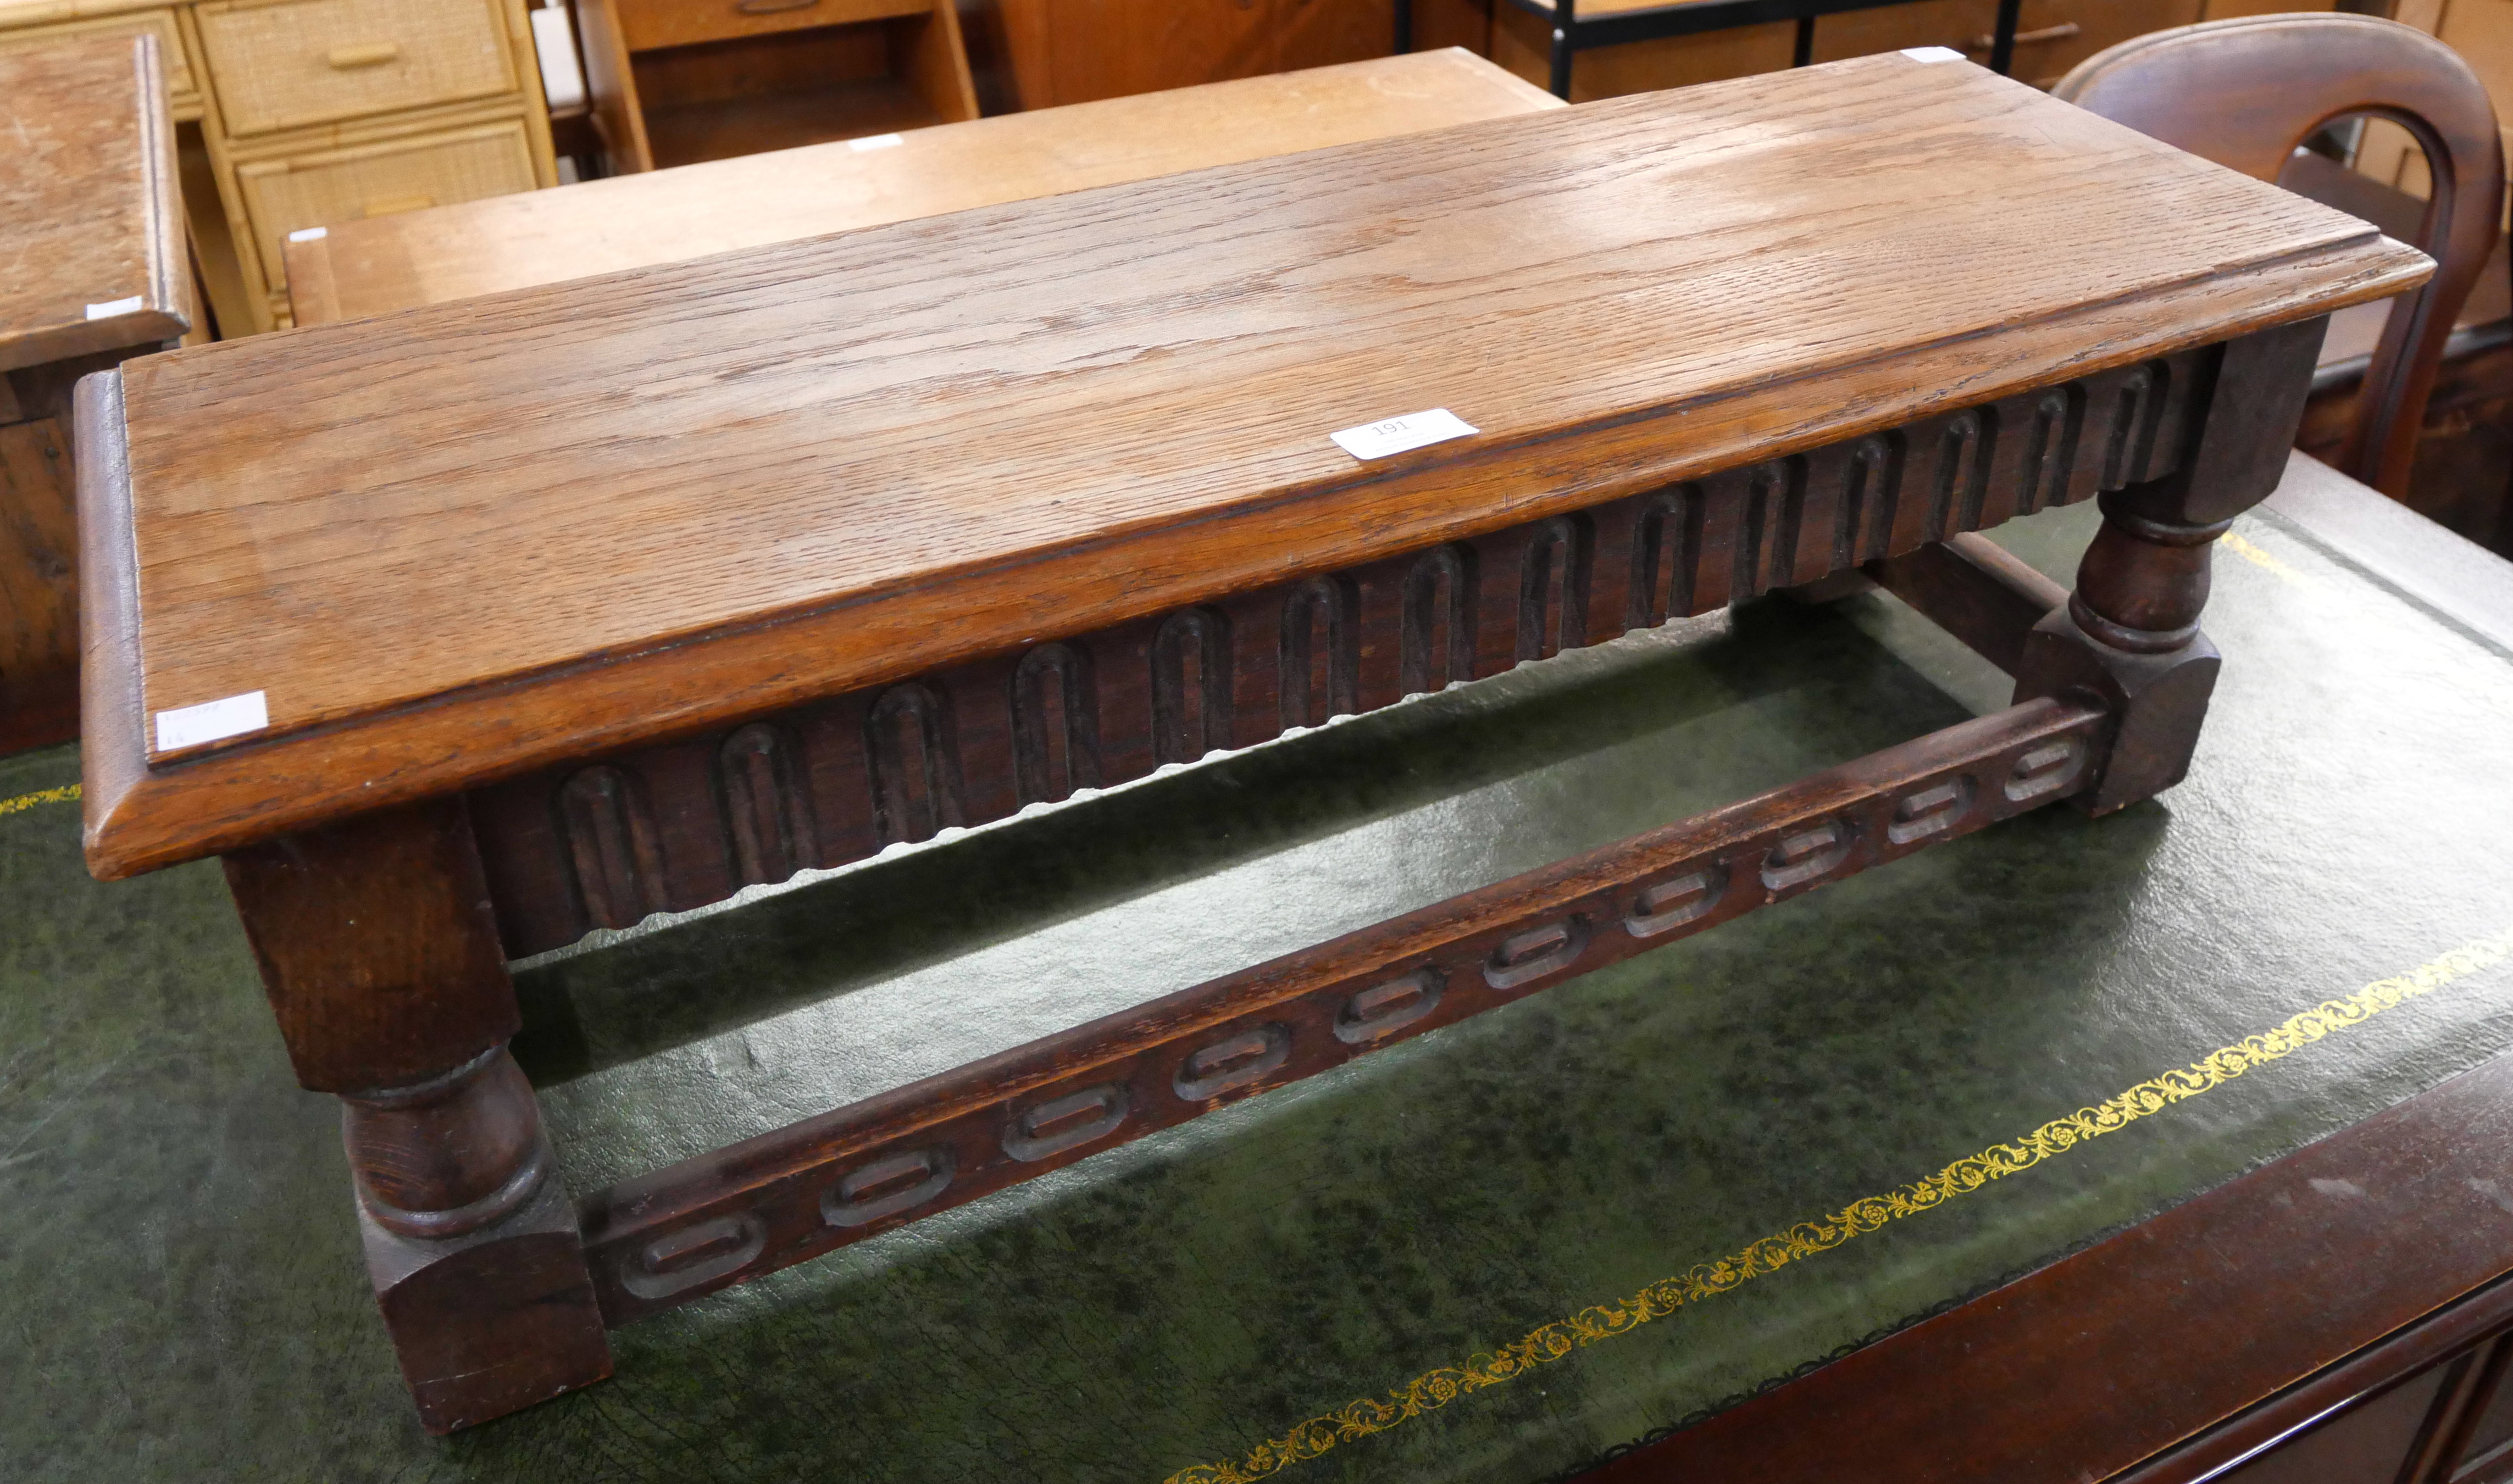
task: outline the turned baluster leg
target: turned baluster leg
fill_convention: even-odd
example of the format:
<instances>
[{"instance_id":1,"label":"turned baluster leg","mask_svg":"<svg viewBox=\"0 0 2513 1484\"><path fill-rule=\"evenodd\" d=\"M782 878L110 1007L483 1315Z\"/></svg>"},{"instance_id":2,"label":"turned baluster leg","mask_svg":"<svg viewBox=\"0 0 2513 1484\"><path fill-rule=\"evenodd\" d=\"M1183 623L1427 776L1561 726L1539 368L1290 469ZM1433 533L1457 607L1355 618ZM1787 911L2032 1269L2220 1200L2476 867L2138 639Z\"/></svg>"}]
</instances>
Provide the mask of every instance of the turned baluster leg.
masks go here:
<instances>
[{"instance_id":1,"label":"turned baluster leg","mask_svg":"<svg viewBox=\"0 0 2513 1484\"><path fill-rule=\"evenodd\" d=\"M2212 546L2237 517L2276 489L2298 424L2326 322L2317 319L2247 336L2221 346L2207 385L2194 400L2194 426L2176 469L2163 478L2130 485L2101 497L2104 523L2088 548L2067 605L2044 618L2028 637L2017 669L2017 701L2079 691L2094 693L2113 711L2118 725L2103 777L2075 802L2092 814L2108 813L2171 787L2186 774L2221 661L2198 623L2209 593Z\"/></svg>"},{"instance_id":2,"label":"turned baluster leg","mask_svg":"<svg viewBox=\"0 0 2513 1484\"><path fill-rule=\"evenodd\" d=\"M532 1089L505 1048L519 1022L466 814L458 800L383 812L227 856L226 873L300 1084L339 1097L367 1260L376 1293L423 1424L437 1434L487 1420L605 1378L611 1370L602 1322L581 1252L573 1207L556 1176Z\"/></svg>"}]
</instances>

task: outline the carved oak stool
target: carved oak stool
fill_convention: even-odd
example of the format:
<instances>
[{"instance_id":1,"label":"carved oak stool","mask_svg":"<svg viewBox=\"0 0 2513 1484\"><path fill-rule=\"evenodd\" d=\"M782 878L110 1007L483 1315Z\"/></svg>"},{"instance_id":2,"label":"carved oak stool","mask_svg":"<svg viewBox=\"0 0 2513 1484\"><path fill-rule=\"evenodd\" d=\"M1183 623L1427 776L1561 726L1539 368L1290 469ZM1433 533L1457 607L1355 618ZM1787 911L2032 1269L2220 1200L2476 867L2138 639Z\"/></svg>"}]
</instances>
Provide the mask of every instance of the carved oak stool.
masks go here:
<instances>
[{"instance_id":1,"label":"carved oak stool","mask_svg":"<svg viewBox=\"0 0 2513 1484\"><path fill-rule=\"evenodd\" d=\"M2106 812L2171 785L2186 768L2219 660L2198 628L2211 541L2277 480L2328 311L2413 286L2431 265L2361 222L2181 154L1966 63L1894 55L1007 206L170 355L83 382L88 858L107 879L220 854L301 1082L339 1096L374 1282L424 1423L439 1431L476 1423L606 1375L605 1328L643 1318L2057 798ZM1864 570L2017 677L2013 707L570 1202L506 1042L518 1027L509 960L790 876L1769 591ZM2107 518L2068 594L1967 532L2097 496Z\"/></svg>"}]
</instances>

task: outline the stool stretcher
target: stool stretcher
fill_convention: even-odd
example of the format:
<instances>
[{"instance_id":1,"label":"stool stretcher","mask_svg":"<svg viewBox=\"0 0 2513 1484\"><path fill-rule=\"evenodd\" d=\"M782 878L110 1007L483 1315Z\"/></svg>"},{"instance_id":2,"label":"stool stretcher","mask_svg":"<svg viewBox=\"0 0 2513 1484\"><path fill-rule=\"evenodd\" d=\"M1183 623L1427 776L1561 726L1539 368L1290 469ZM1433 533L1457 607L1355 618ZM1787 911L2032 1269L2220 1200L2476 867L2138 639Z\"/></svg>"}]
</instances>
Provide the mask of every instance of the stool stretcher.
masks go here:
<instances>
[{"instance_id":1,"label":"stool stretcher","mask_svg":"<svg viewBox=\"0 0 2513 1484\"><path fill-rule=\"evenodd\" d=\"M829 1251L1720 924L1758 908L2079 792L2101 773L2109 714L2089 702L2040 699L1933 733L1755 797L1569 859L595 1193L580 1209L587 1257L607 1323L619 1325Z\"/></svg>"}]
</instances>

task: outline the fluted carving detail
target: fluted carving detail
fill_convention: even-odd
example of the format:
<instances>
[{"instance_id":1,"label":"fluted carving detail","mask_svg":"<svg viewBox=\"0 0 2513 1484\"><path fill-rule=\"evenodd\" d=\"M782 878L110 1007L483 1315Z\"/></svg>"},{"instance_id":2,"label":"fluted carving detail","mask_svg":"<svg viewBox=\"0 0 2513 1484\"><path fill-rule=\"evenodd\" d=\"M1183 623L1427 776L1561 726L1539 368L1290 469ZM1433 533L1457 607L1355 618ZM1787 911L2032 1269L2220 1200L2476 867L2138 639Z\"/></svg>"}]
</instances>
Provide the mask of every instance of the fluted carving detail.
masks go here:
<instances>
[{"instance_id":1,"label":"fluted carving detail","mask_svg":"<svg viewBox=\"0 0 2513 1484\"><path fill-rule=\"evenodd\" d=\"M1496 530L1342 571L1289 573L1279 582L759 719L724 735L642 750L592 768L496 785L472 801L507 949L518 957L661 910L685 910L807 866L831 867L957 824L974 824L1363 710L1836 572L2030 511L2166 475L2179 458L2204 350L2166 358Z\"/></svg>"}]
</instances>

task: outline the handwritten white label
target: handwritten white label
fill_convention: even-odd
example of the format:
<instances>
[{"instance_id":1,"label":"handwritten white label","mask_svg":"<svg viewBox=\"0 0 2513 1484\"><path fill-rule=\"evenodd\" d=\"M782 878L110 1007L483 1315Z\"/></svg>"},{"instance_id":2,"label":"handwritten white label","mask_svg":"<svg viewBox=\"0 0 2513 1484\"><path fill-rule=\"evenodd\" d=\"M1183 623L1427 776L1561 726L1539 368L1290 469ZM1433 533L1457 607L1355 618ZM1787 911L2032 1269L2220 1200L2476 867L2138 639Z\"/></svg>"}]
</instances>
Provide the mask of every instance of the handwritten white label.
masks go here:
<instances>
[{"instance_id":1,"label":"handwritten white label","mask_svg":"<svg viewBox=\"0 0 2513 1484\"><path fill-rule=\"evenodd\" d=\"M1331 439L1359 461L1381 458L1481 431L1443 407L1397 417L1331 433Z\"/></svg>"},{"instance_id":2,"label":"handwritten white label","mask_svg":"<svg viewBox=\"0 0 2513 1484\"><path fill-rule=\"evenodd\" d=\"M104 302L89 303L85 306L85 318L90 321L110 318L136 312L143 306L143 296L132 296L127 298Z\"/></svg>"},{"instance_id":3,"label":"handwritten white label","mask_svg":"<svg viewBox=\"0 0 2513 1484\"><path fill-rule=\"evenodd\" d=\"M298 243L325 239L328 235L328 228L321 226L294 230L286 235L289 242Z\"/></svg>"},{"instance_id":4,"label":"handwritten white label","mask_svg":"<svg viewBox=\"0 0 2513 1484\"><path fill-rule=\"evenodd\" d=\"M848 141L848 146L851 150L860 152L898 146L904 142L900 134L892 133L883 135L854 139Z\"/></svg>"},{"instance_id":5,"label":"handwritten white label","mask_svg":"<svg viewBox=\"0 0 2513 1484\"><path fill-rule=\"evenodd\" d=\"M1964 53L1941 46L1925 46L1900 50L1900 55L1915 61L1923 63L1934 63L1966 60Z\"/></svg>"},{"instance_id":6,"label":"handwritten white label","mask_svg":"<svg viewBox=\"0 0 2513 1484\"><path fill-rule=\"evenodd\" d=\"M190 706L158 711L154 716L158 751L170 752L258 731L269 726L264 692L257 691Z\"/></svg>"}]
</instances>

